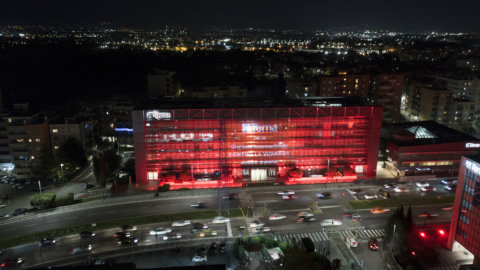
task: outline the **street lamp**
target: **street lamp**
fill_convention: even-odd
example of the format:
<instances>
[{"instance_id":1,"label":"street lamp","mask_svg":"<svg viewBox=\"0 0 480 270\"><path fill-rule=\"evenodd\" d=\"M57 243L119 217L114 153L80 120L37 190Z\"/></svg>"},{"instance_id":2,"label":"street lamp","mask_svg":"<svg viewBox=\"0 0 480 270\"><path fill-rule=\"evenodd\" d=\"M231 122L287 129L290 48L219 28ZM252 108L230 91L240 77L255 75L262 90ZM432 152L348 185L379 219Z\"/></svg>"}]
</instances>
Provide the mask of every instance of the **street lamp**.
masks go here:
<instances>
[{"instance_id":1,"label":"street lamp","mask_svg":"<svg viewBox=\"0 0 480 270\"><path fill-rule=\"evenodd\" d=\"M62 178L64 178L64 173L63 168L64 164L62 162L60 165L61 168Z\"/></svg>"}]
</instances>

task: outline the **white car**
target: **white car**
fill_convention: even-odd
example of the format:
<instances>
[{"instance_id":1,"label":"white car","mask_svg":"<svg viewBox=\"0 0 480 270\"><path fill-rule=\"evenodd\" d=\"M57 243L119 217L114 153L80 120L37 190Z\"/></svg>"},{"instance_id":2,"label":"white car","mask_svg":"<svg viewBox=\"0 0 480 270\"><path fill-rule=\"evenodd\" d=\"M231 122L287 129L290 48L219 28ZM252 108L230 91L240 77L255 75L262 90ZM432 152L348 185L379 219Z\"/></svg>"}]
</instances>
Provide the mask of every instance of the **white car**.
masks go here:
<instances>
[{"instance_id":1,"label":"white car","mask_svg":"<svg viewBox=\"0 0 480 270\"><path fill-rule=\"evenodd\" d=\"M311 212L307 211L304 211L300 212L296 215L299 217L312 217L315 215Z\"/></svg>"},{"instance_id":2,"label":"white car","mask_svg":"<svg viewBox=\"0 0 480 270\"><path fill-rule=\"evenodd\" d=\"M171 228L167 228L159 227L153 230L150 230L150 235L162 235L172 232L172 229Z\"/></svg>"},{"instance_id":3,"label":"white car","mask_svg":"<svg viewBox=\"0 0 480 270\"><path fill-rule=\"evenodd\" d=\"M199 255L195 256L192 258L192 262L196 263L203 262L207 262L207 256L197 256Z\"/></svg>"},{"instance_id":4,"label":"white car","mask_svg":"<svg viewBox=\"0 0 480 270\"><path fill-rule=\"evenodd\" d=\"M269 220L278 220L285 219L286 217L285 215L277 214L279 213L275 213L269 216Z\"/></svg>"},{"instance_id":5,"label":"white car","mask_svg":"<svg viewBox=\"0 0 480 270\"><path fill-rule=\"evenodd\" d=\"M10 217L10 215L5 213L1 214L0 215L0 219L4 219Z\"/></svg>"},{"instance_id":6,"label":"white car","mask_svg":"<svg viewBox=\"0 0 480 270\"><path fill-rule=\"evenodd\" d=\"M394 190L396 192L409 192L409 189L405 187L395 187Z\"/></svg>"},{"instance_id":7,"label":"white car","mask_svg":"<svg viewBox=\"0 0 480 270\"><path fill-rule=\"evenodd\" d=\"M214 218L212 222L213 223L225 223L230 222L230 219L222 216L218 216Z\"/></svg>"},{"instance_id":8,"label":"white car","mask_svg":"<svg viewBox=\"0 0 480 270\"><path fill-rule=\"evenodd\" d=\"M180 233L178 233L171 231L173 232L168 233L163 236L163 240L170 240L181 239L182 237Z\"/></svg>"},{"instance_id":9,"label":"white car","mask_svg":"<svg viewBox=\"0 0 480 270\"><path fill-rule=\"evenodd\" d=\"M420 188L428 187L429 185L430 184L424 181L422 182L418 182L417 181L416 186Z\"/></svg>"},{"instance_id":10,"label":"white car","mask_svg":"<svg viewBox=\"0 0 480 270\"><path fill-rule=\"evenodd\" d=\"M172 225L173 227L186 226L191 224L190 221L191 220L178 220L180 221L173 222Z\"/></svg>"},{"instance_id":11,"label":"white car","mask_svg":"<svg viewBox=\"0 0 480 270\"><path fill-rule=\"evenodd\" d=\"M377 194L371 193L367 194L364 195L364 196L366 200L372 199L376 199L378 198Z\"/></svg>"},{"instance_id":12,"label":"white car","mask_svg":"<svg viewBox=\"0 0 480 270\"><path fill-rule=\"evenodd\" d=\"M326 219L321 222L321 226L340 226L342 225L342 221L333 219Z\"/></svg>"},{"instance_id":13,"label":"white car","mask_svg":"<svg viewBox=\"0 0 480 270\"><path fill-rule=\"evenodd\" d=\"M295 195L295 192L294 191L284 190L285 191L281 191L276 194L282 196Z\"/></svg>"}]
</instances>

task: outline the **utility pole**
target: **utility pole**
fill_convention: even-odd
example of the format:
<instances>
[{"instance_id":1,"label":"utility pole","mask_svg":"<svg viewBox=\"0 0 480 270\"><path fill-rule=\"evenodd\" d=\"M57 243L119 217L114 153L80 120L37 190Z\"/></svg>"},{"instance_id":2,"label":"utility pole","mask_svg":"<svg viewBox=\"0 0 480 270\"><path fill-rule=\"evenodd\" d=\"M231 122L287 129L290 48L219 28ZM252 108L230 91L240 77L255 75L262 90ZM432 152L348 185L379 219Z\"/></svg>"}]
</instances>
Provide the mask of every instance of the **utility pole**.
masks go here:
<instances>
[{"instance_id":1,"label":"utility pole","mask_svg":"<svg viewBox=\"0 0 480 270\"><path fill-rule=\"evenodd\" d=\"M38 180L39 189L40 193L42 207L42 211L44 208L43 202L42 189L41 184L41 180Z\"/></svg>"}]
</instances>

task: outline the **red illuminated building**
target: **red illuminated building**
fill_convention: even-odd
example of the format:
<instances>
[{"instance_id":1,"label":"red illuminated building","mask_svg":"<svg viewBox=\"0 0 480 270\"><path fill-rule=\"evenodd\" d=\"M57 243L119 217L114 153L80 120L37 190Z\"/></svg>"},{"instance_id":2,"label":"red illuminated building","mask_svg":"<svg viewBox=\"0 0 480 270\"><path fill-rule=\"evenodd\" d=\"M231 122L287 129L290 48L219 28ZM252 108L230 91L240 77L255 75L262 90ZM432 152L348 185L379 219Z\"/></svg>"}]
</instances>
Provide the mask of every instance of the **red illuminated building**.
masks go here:
<instances>
[{"instance_id":1,"label":"red illuminated building","mask_svg":"<svg viewBox=\"0 0 480 270\"><path fill-rule=\"evenodd\" d=\"M448 241L448 247L453 251L459 251L463 252L468 251L474 255L473 264L480 269L480 234L479 230L480 226L480 154L462 156L460 172L458 178L456 193L452 216Z\"/></svg>"},{"instance_id":2,"label":"red illuminated building","mask_svg":"<svg viewBox=\"0 0 480 270\"><path fill-rule=\"evenodd\" d=\"M134 110L133 119L137 183L141 184L154 183L158 184L169 183L174 189L183 187L196 188L217 187L217 181L222 179L230 186L240 186L245 182L270 181L282 181L287 184L335 182L349 182L361 177L375 177L381 123L382 107L365 105L362 100L355 98L326 98L304 101L287 101L272 103L229 104L225 102L221 105L209 104L216 101L205 101L193 103L158 105L156 109Z\"/></svg>"}]
</instances>

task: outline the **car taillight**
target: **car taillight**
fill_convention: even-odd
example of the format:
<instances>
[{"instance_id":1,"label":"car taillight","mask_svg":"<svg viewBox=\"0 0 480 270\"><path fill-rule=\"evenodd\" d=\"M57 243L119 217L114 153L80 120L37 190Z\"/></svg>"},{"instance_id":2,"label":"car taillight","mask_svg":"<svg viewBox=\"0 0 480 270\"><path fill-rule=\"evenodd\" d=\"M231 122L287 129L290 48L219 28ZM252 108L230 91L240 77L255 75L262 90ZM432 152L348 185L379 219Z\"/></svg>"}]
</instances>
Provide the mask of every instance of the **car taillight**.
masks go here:
<instances>
[{"instance_id":1,"label":"car taillight","mask_svg":"<svg viewBox=\"0 0 480 270\"><path fill-rule=\"evenodd\" d=\"M6 264L4 263L3 263L0 265L2 268L5 267Z\"/></svg>"}]
</instances>

